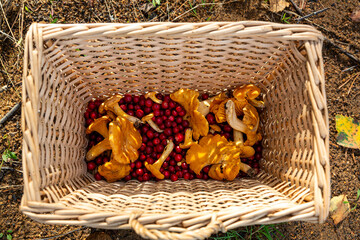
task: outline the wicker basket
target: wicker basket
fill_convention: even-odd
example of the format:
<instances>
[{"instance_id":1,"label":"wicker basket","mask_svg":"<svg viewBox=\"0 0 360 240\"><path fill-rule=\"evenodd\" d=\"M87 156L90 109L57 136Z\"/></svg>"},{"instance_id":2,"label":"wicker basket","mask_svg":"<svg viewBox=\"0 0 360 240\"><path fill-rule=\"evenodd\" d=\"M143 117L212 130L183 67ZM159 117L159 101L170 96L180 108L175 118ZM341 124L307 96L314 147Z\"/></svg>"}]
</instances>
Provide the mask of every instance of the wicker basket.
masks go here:
<instances>
[{"instance_id":1,"label":"wicker basket","mask_svg":"<svg viewBox=\"0 0 360 240\"><path fill-rule=\"evenodd\" d=\"M321 33L309 26L247 21L241 22L101 24L32 24L26 37L24 66L22 115L24 190L21 207L22 212L38 222L53 224L79 225L108 229L133 229L144 238L159 239L203 239L214 233L248 225L295 221L324 222L328 214L330 193L328 114L326 102ZM253 179L237 179L231 182L210 180L142 182L135 181L110 183L95 180L87 171L84 159L87 144L83 115L88 101L95 97L102 97L125 92L136 93L150 91L172 92L182 87L195 89L214 94L247 83L254 83L263 90L266 108L262 115L263 149L262 171Z\"/></svg>"}]
</instances>

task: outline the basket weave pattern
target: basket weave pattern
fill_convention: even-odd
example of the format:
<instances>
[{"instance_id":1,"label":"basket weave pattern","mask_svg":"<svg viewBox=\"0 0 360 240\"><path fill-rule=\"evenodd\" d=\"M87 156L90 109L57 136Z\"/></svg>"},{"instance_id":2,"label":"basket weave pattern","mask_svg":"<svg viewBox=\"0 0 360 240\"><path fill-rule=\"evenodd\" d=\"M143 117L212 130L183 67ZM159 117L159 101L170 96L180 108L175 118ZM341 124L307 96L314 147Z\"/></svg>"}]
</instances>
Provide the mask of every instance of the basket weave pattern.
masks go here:
<instances>
[{"instance_id":1,"label":"basket weave pattern","mask_svg":"<svg viewBox=\"0 0 360 240\"><path fill-rule=\"evenodd\" d=\"M304 25L286 25L264 22L216 22L210 23L148 23L126 24L33 24L28 31L25 45L23 103L22 108L24 191L21 208L24 213L37 221L52 224L67 224L114 229L133 229L143 237L155 239L180 239L205 238L216 232L254 224L264 224L300 220L323 223L328 214L330 194L328 119L322 53L322 35L314 28ZM263 90L266 108L261 114L261 128L263 135L263 159L261 163L262 171L253 179L237 179L231 182L193 180L146 182L135 181L110 183L95 180L87 171L84 159L87 144L83 116L87 102L93 98L110 96L116 93L141 93L149 91L171 92L183 87L213 94L252 82Z\"/></svg>"}]
</instances>

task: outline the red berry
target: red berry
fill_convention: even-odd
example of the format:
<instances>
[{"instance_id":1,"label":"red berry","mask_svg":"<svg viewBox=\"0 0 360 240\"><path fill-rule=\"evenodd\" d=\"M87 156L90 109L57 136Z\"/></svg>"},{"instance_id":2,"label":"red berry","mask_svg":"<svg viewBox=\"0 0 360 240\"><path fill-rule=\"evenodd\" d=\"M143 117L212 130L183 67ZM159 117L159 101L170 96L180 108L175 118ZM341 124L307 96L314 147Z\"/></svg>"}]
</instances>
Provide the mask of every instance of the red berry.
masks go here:
<instances>
[{"instance_id":1,"label":"red berry","mask_svg":"<svg viewBox=\"0 0 360 240\"><path fill-rule=\"evenodd\" d=\"M154 137L154 132L150 130L146 132L146 134L149 139L153 139Z\"/></svg>"},{"instance_id":2,"label":"red berry","mask_svg":"<svg viewBox=\"0 0 360 240\"><path fill-rule=\"evenodd\" d=\"M175 119L175 117L173 116L169 116L168 119L169 121L173 122Z\"/></svg>"},{"instance_id":3,"label":"red berry","mask_svg":"<svg viewBox=\"0 0 360 240\"><path fill-rule=\"evenodd\" d=\"M134 105L130 104L126 107L130 110L133 110L134 109Z\"/></svg>"},{"instance_id":4,"label":"red berry","mask_svg":"<svg viewBox=\"0 0 360 240\"><path fill-rule=\"evenodd\" d=\"M173 166L169 166L168 169L170 172L175 172L175 167Z\"/></svg>"},{"instance_id":5,"label":"red berry","mask_svg":"<svg viewBox=\"0 0 360 240\"><path fill-rule=\"evenodd\" d=\"M157 93L156 96L156 98L160 99L158 100L163 100L164 96L160 93Z\"/></svg>"},{"instance_id":6,"label":"red berry","mask_svg":"<svg viewBox=\"0 0 360 240\"><path fill-rule=\"evenodd\" d=\"M176 175L180 178L184 177L183 176L183 173L181 171L177 171L179 172L176 172Z\"/></svg>"},{"instance_id":7,"label":"red berry","mask_svg":"<svg viewBox=\"0 0 360 240\"><path fill-rule=\"evenodd\" d=\"M145 161L146 157L144 154L140 154L139 160L141 161Z\"/></svg>"},{"instance_id":8,"label":"red berry","mask_svg":"<svg viewBox=\"0 0 360 240\"><path fill-rule=\"evenodd\" d=\"M98 136L97 138L96 136L96 142L100 142L104 139L103 138L102 136Z\"/></svg>"},{"instance_id":9,"label":"red berry","mask_svg":"<svg viewBox=\"0 0 360 240\"><path fill-rule=\"evenodd\" d=\"M181 142L185 141L184 140L184 135L181 133L177 133L175 136L175 141L180 143Z\"/></svg>"},{"instance_id":10,"label":"red berry","mask_svg":"<svg viewBox=\"0 0 360 240\"><path fill-rule=\"evenodd\" d=\"M153 144L156 145L160 144L161 142L162 141L158 138L154 138L153 140Z\"/></svg>"},{"instance_id":11,"label":"red berry","mask_svg":"<svg viewBox=\"0 0 360 240\"><path fill-rule=\"evenodd\" d=\"M192 180L196 177L195 176L194 174L190 174L190 178L188 179Z\"/></svg>"},{"instance_id":12,"label":"red berry","mask_svg":"<svg viewBox=\"0 0 360 240\"><path fill-rule=\"evenodd\" d=\"M95 119L97 118L97 113L95 112L91 112L90 114L90 118Z\"/></svg>"},{"instance_id":13,"label":"red berry","mask_svg":"<svg viewBox=\"0 0 360 240\"><path fill-rule=\"evenodd\" d=\"M164 150L164 146L160 144L156 146L156 150L158 153L162 153Z\"/></svg>"},{"instance_id":14,"label":"red berry","mask_svg":"<svg viewBox=\"0 0 360 240\"><path fill-rule=\"evenodd\" d=\"M145 102L145 106L148 107L152 107L153 103L154 102L150 99L146 99Z\"/></svg>"},{"instance_id":15,"label":"red berry","mask_svg":"<svg viewBox=\"0 0 360 240\"><path fill-rule=\"evenodd\" d=\"M173 128L173 133L175 134L179 132L180 131L179 126L178 128L177 126Z\"/></svg>"},{"instance_id":16,"label":"red berry","mask_svg":"<svg viewBox=\"0 0 360 240\"><path fill-rule=\"evenodd\" d=\"M176 123L181 124L183 120L182 117L177 117L176 119Z\"/></svg>"},{"instance_id":17,"label":"red berry","mask_svg":"<svg viewBox=\"0 0 360 240\"><path fill-rule=\"evenodd\" d=\"M142 175L144 181L149 181L150 179L150 175L148 173L144 173L143 177Z\"/></svg>"},{"instance_id":18,"label":"red berry","mask_svg":"<svg viewBox=\"0 0 360 240\"><path fill-rule=\"evenodd\" d=\"M183 174L183 177L185 180L189 180L190 178L190 173L187 172Z\"/></svg>"},{"instance_id":19,"label":"red berry","mask_svg":"<svg viewBox=\"0 0 360 240\"><path fill-rule=\"evenodd\" d=\"M169 103L167 101L163 101L161 105L162 108L164 109L168 109L169 107Z\"/></svg>"},{"instance_id":20,"label":"red berry","mask_svg":"<svg viewBox=\"0 0 360 240\"><path fill-rule=\"evenodd\" d=\"M103 160L102 157L97 157L95 160L96 164L98 165L102 165L103 164Z\"/></svg>"},{"instance_id":21,"label":"red berry","mask_svg":"<svg viewBox=\"0 0 360 240\"><path fill-rule=\"evenodd\" d=\"M125 103L125 101L123 97L122 99L119 99L121 100L117 103L120 105Z\"/></svg>"},{"instance_id":22,"label":"red berry","mask_svg":"<svg viewBox=\"0 0 360 240\"><path fill-rule=\"evenodd\" d=\"M172 109L176 107L176 103L174 101L170 101L169 104L169 108Z\"/></svg>"},{"instance_id":23,"label":"red berry","mask_svg":"<svg viewBox=\"0 0 360 240\"><path fill-rule=\"evenodd\" d=\"M210 169L210 166L205 166L202 170L206 173L208 173Z\"/></svg>"},{"instance_id":24,"label":"red berry","mask_svg":"<svg viewBox=\"0 0 360 240\"><path fill-rule=\"evenodd\" d=\"M182 159L183 158L181 154L176 154L175 159L175 161L180 162Z\"/></svg>"},{"instance_id":25,"label":"red berry","mask_svg":"<svg viewBox=\"0 0 360 240\"><path fill-rule=\"evenodd\" d=\"M87 165L88 170L91 171L95 169L96 168L96 164L93 162L88 162Z\"/></svg>"},{"instance_id":26,"label":"red berry","mask_svg":"<svg viewBox=\"0 0 360 240\"><path fill-rule=\"evenodd\" d=\"M142 136L142 141L143 143L147 143L149 140L149 138L145 135Z\"/></svg>"},{"instance_id":27,"label":"red berry","mask_svg":"<svg viewBox=\"0 0 360 240\"><path fill-rule=\"evenodd\" d=\"M133 116L135 115L134 111L130 110L128 110L127 113L128 115Z\"/></svg>"},{"instance_id":28,"label":"red berry","mask_svg":"<svg viewBox=\"0 0 360 240\"><path fill-rule=\"evenodd\" d=\"M224 131L227 132L231 132L232 130L232 129L229 125L225 125L223 128Z\"/></svg>"},{"instance_id":29,"label":"red berry","mask_svg":"<svg viewBox=\"0 0 360 240\"><path fill-rule=\"evenodd\" d=\"M153 164L155 162L154 159L150 158L147 158L146 161L148 164Z\"/></svg>"},{"instance_id":30,"label":"red berry","mask_svg":"<svg viewBox=\"0 0 360 240\"><path fill-rule=\"evenodd\" d=\"M139 102L140 107L141 106L145 106L145 100L144 99L140 99Z\"/></svg>"},{"instance_id":31,"label":"red berry","mask_svg":"<svg viewBox=\"0 0 360 240\"><path fill-rule=\"evenodd\" d=\"M206 118L210 125L211 124L215 124L216 123L215 116L211 113L209 113L206 117Z\"/></svg>"},{"instance_id":32,"label":"red berry","mask_svg":"<svg viewBox=\"0 0 360 240\"><path fill-rule=\"evenodd\" d=\"M101 177L100 173L97 172L97 174L96 172L94 176L97 181L103 180L102 179L102 175Z\"/></svg>"},{"instance_id":33,"label":"red berry","mask_svg":"<svg viewBox=\"0 0 360 240\"><path fill-rule=\"evenodd\" d=\"M171 113L173 117L174 115L174 117L178 116L178 112L175 111L177 110L173 110Z\"/></svg>"},{"instance_id":34,"label":"red berry","mask_svg":"<svg viewBox=\"0 0 360 240\"><path fill-rule=\"evenodd\" d=\"M131 162L130 165L131 168L135 168L136 165L135 162Z\"/></svg>"},{"instance_id":35,"label":"red berry","mask_svg":"<svg viewBox=\"0 0 360 240\"><path fill-rule=\"evenodd\" d=\"M170 141L174 141L174 137L173 136L169 136L168 139Z\"/></svg>"},{"instance_id":36,"label":"red berry","mask_svg":"<svg viewBox=\"0 0 360 240\"><path fill-rule=\"evenodd\" d=\"M171 122L172 126L172 127L176 127L177 126L176 122Z\"/></svg>"},{"instance_id":37,"label":"red berry","mask_svg":"<svg viewBox=\"0 0 360 240\"><path fill-rule=\"evenodd\" d=\"M157 153L155 152L153 152L150 154L151 158L157 158Z\"/></svg>"},{"instance_id":38,"label":"red berry","mask_svg":"<svg viewBox=\"0 0 360 240\"><path fill-rule=\"evenodd\" d=\"M262 150L262 146L259 145L258 147L257 145L255 151L260 153Z\"/></svg>"},{"instance_id":39,"label":"red berry","mask_svg":"<svg viewBox=\"0 0 360 240\"><path fill-rule=\"evenodd\" d=\"M177 114L182 117L185 116L186 112L184 110L180 112Z\"/></svg>"},{"instance_id":40,"label":"red berry","mask_svg":"<svg viewBox=\"0 0 360 240\"><path fill-rule=\"evenodd\" d=\"M140 109L136 110L136 115L138 118L142 118L144 115L144 111Z\"/></svg>"},{"instance_id":41,"label":"red berry","mask_svg":"<svg viewBox=\"0 0 360 240\"><path fill-rule=\"evenodd\" d=\"M177 153L181 153L182 151L183 150L179 147L181 146L175 146L175 152Z\"/></svg>"},{"instance_id":42,"label":"red berry","mask_svg":"<svg viewBox=\"0 0 360 240\"><path fill-rule=\"evenodd\" d=\"M161 117L157 117L155 120L155 122L158 126L162 124L163 123L163 119Z\"/></svg>"},{"instance_id":43,"label":"red berry","mask_svg":"<svg viewBox=\"0 0 360 240\"><path fill-rule=\"evenodd\" d=\"M84 113L84 117L87 119L89 119L90 115L90 113L91 112L87 111Z\"/></svg>"},{"instance_id":44,"label":"red berry","mask_svg":"<svg viewBox=\"0 0 360 240\"><path fill-rule=\"evenodd\" d=\"M91 101L90 103L89 101L88 108L89 109L91 109L92 110L96 108L96 106L95 102Z\"/></svg>"},{"instance_id":45,"label":"red berry","mask_svg":"<svg viewBox=\"0 0 360 240\"><path fill-rule=\"evenodd\" d=\"M131 175L132 177L136 178L137 176L136 172L135 171L131 173Z\"/></svg>"},{"instance_id":46,"label":"red berry","mask_svg":"<svg viewBox=\"0 0 360 240\"><path fill-rule=\"evenodd\" d=\"M146 147L146 144L144 143L142 143L140 149L138 150L143 151L145 151Z\"/></svg>"},{"instance_id":47,"label":"red berry","mask_svg":"<svg viewBox=\"0 0 360 240\"><path fill-rule=\"evenodd\" d=\"M153 112L154 116L160 116L160 110L154 110Z\"/></svg>"},{"instance_id":48,"label":"red berry","mask_svg":"<svg viewBox=\"0 0 360 240\"><path fill-rule=\"evenodd\" d=\"M161 142L162 145L165 146L167 145L167 140L165 139L164 138Z\"/></svg>"},{"instance_id":49,"label":"red berry","mask_svg":"<svg viewBox=\"0 0 360 240\"><path fill-rule=\"evenodd\" d=\"M142 176L138 176L137 179L138 181L142 182L143 181L143 177Z\"/></svg>"},{"instance_id":50,"label":"red berry","mask_svg":"<svg viewBox=\"0 0 360 240\"><path fill-rule=\"evenodd\" d=\"M124 97L125 102L129 103L132 102L132 96L129 94L125 94Z\"/></svg>"},{"instance_id":51,"label":"red berry","mask_svg":"<svg viewBox=\"0 0 360 240\"><path fill-rule=\"evenodd\" d=\"M139 169L140 169L143 165L141 161L135 161L135 167Z\"/></svg>"},{"instance_id":52,"label":"red berry","mask_svg":"<svg viewBox=\"0 0 360 240\"><path fill-rule=\"evenodd\" d=\"M147 146L145 150L145 151L147 154L151 154L152 152L152 148L149 146Z\"/></svg>"},{"instance_id":53,"label":"red berry","mask_svg":"<svg viewBox=\"0 0 360 240\"><path fill-rule=\"evenodd\" d=\"M171 100L170 96L169 95L165 95L163 99L163 101L168 102L172 101Z\"/></svg>"},{"instance_id":54,"label":"red berry","mask_svg":"<svg viewBox=\"0 0 360 240\"><path fill-rule=\"evenodd\" d=\"M131 175L127 175L124 179L126 181L132 180L130 179L132 178Z\"/></svg>"},{"instance_id":55,"label":"red berry","mask_svg":"<svg viewBox=\"0 0 360 240\"><path fill-rule=\"evenodd\" d=\"M170 116L171 114L171 110L167 109L166 111L165 109L164 115L166 116Z\"/></svg>"},{"instance_id":56,"label":"red berry","mask_svg":"<svg viewBox=\"0 0 360 240\"><path fill-rule=\"evenodd\" d=\"M142 168L138 168L137 170L136 168L136 173L138 176L142 176L144 173L144 172Z\"/></svg>"},{"instance_id":57,"label":"red berry","mask_svg":"<svg viewBox=\"0 0 360 240\"><path fill-rule=\"evenodd\" d=\"M184 110L183 109L181 106L177 106L175 110L177 111L175 112L179 112L178 113Z\"/></svg>"},{"instance_id":58,"label":"red berry","mask_svg":"<svg viewBox=\"0 0 360 240\"><path fill-rule=\"evenodd\" d=\"M169 165L169 163L165 161L162 166L162 167L167 168Z\"/></svg>"},{"instance_id":59,"label":"red berry","mask_svg":"<svg viewBox=\"0 0 360 240\"><path fill-rule=\"evenodd\" d=\"M163 172L163 174L165 178L166 179L170 178L170 172L166 170Z\"/></svg>"},{"instance_id":60,"label":"red berry","mask_svg":"<svg viewBox=\"0 0 360 240\"><path fill-rule=\"evenodd\" d=\"M97 108L101 105L103 101L99 99L98 99L96 100L95 101L95 105Z\"/></svg>"},{"instance_id":61,"label":"red berry","mask_svg":"<svg viewBox=\"0 0 360 240\"><path fill-rule=\"evenodd\" d=\"M231 134L229 132L225 132L224 135L225 138L229 140L231 138Z\"/></svg>"},{"instance_id":62,"label":"red berry","mask_svg":"<svg viewBox=\"0 0 360 240\"><path fill-rule=\"evenodd\" d=\"M158 110L160 111L161 106L159 105L161 104L156 103L155 102L152 106L152 110L155 110L153 111Z\"/></svg>"},{"instance_id":63,"label":"red berry","mask_svg":"<svg viewBox=\"0 0 360 240\"><path fill-rule=\"evenodd\" d=\"M171 181L177 181L178 180L178 176L176 174L172 174L171 177Z\"/></svg>"},{"instance_id":64,"label":"red berry","mask_svg":"<svg viewBox=\"0 0 360 240\"><path fill-rule=\"evenodd\" d=\"M249 161L253 161L255 158L255 156L252 156L248 158Z\"/></svg>"},{"instance_id":65,"label":"red berry","mask_svg":"<svg viewBox=\"0 0 360 240\"><path fill-rule=\"evenodd\" d=\"M209 98L209 94L205 93L203 94L202 95L202 100L207 100Z\"/></svg>"},{"instance_id":66,"label":"red berry","mask_svg":"<svg viewBox=\"0 0 360 240\"><path fill-rule=\"evenodd\" d=\"M188 128L190 123L188 122L190 121L185 120L183 122L182 120L182 125L184 128Z\"/></svg>"},{"instance_id":67,"label":"red berry","mask_svg":"<svg viewBox=\"0 0 360 240\"><path fill-rule=\"evenodd\" d=\"M138 103L140 101L140 97L138 96L134 96L133 98L133 102L136 103Z\"/></svg>"},{"instance_id":68,"label":"red berry","mask_svg":"<svg viewBox=\"0 0 360 240\"><path fill-rule=\"evenodd\" d=\"M207 174L203 174L203 175L202 179L207 180L209 179L209 176Z\"/></svg>"},{"instance_id":69,"label":"red berry","mask_svg":"<svg viewBox=\"0 0 360 240\"><path fill-rule=\"evenodd\" d=\"M169 163L171 166L175 166L176 165L176 161L173 159L172 158L169 162Z\"/></svg>"},{"instance_id":70,"label":"red berry","mask_svg":"<svg viewBox=\"0 0 360 240\"><path fill-rule=\"evenodd\" d=\"M103 163L106 164L104 163L109 162L109 157L105 156L103 158Z\"/></svg>"},{"instance_id":71,"label":"red berry","mask_svg":"<svg viewBox=\"0 0 360 240\"><path fill-rule=\"evenodd\" d=\"M202 179L203 177L203 173L201 173L195 176L199 179Z\"/></svg>"},{"instance_id":72,"label":"red berry","mask_svg":"<svg viewBox=\"0 0 360 240\"><path fill-rule=\"evenodd\" d=\"M261 161L262 155L261 153L260 153L256 153L255 155L255 159L259 161L260 159Z\"/></svg>"},{"instance_id":73,"label":"red berry","mask_svg":"<svg viewBox=\"0 0 360 240\"><path fill-rule=\"evenodd\" d=\"M149 114L152 110L151 107L145 107L144 110L145 114Z\"/></svg>"},{"instance_id":74,"label":"red berry","mask_svg":"<svg viewBox=\"0 0 360 240\"><path fill-rule=\"evenodd\" d=\"M94 146L96 143L95 141L90 141L89 144L90 147Z\"/></svg>"},{"instance_id":75,"label":"red berry","mask_svg":"<svg viewBox=\"0 0 360 240\"><path fill-rule=\"evenodd\" d=\"M172 130L170 128L166 128L164 131L164 133L167 137L168 136L172 135Z\"/></svg>"},{"instance_id":76,"label":"red berry","mask_svg":"<svg viewBox=\"0 0 360 240\"><path fill-rule=\"evenodd\" d=\"M182 169L188 169L188 164L185 162L184 161L181 165Z\"/></svg>"}]
</instances>

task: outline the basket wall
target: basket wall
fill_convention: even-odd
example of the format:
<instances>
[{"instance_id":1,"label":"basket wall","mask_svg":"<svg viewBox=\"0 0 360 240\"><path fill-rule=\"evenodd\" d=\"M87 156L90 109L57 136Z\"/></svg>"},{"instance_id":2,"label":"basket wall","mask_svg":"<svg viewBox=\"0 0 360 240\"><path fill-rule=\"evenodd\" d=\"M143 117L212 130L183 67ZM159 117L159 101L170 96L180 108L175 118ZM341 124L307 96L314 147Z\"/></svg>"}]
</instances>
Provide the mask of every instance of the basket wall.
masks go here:
<instances>
[{"instance_id":1,"label":"basket wall","mask_svg":"<svg viewBox=\"0 0 360 240\"><path fill-rule=\"evenodd\" d=\"M214 232L246 225L298 220L323 222L327 215L329 204L328 122L321 51L322 37L314 28L302 25L285 25L261 22L240 22L236 23L217 23L181 24L169 23L64 25L54 24L33 24L30 28L26 39L24 69L23 114L24 145L23 152L24 182L25 188L22 204L23 212L38 221L56 224L72 224L106 228L132 228L144 237L155 238L179 238L190 237L203 238ZM262 88L267 109L261 113L264 151L264 158L261 163L263 171L254 179L238 179L232 182L208 181L179 181L175 183L167 181L140 183L136 181L109 183L103 181L97 182L87 173L84 158L87 144L83 116L87 102L92 98L109 96L115 93L157 91L169 93L182 87L195 89L212 94L252 82Z\"/></svg>"}]
</instances>

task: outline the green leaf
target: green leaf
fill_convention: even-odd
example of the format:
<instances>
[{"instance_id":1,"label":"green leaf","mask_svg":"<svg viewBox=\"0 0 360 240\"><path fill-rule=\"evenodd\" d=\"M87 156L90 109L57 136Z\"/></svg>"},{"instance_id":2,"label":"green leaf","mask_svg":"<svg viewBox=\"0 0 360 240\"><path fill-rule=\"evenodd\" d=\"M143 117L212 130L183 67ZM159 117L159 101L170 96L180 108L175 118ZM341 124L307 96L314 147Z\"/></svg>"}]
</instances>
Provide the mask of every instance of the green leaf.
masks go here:
<instances>
[{"instance_id":1,"label":"green leaf","mask_svg":"<svg viewBox=\"0 0 360 240\"><path fill-rule=\"evenodd\" d=\"M51 23L56 23L58 20L58 18L56 18L52 20Z\"/></svg>"},{"instance_id":2,"label":"green leaf","mask_svg":"<svg viewBox=\"0 0 360 240\"><path fill-rule=\"evenodd\" d=\"M10 234L14 232L11 230L7 230L7 233L11 233Z\"/></svg>"},{"instance_id":3,"label":"green leaf","mask_svg":"<svg viewBox=\"0 0 360 240\"><path fill-rule=\"evenodd\" d=\"M360 122L350 117L346 117L342 115L336 115L336 130L338 131L337 142L339 145L350 148L355 148L359 149L360 147Z\"/></svg>"},{"instance_id":4,"label":"green leaf","mask_svg":"<svg viewBox=\"0 0 360 240\"><path fill-rule=\"evenodd\" d=\"M347 201L342 202L345 204L350 203Z\"/></svg>"},{"instance_id":5,"label":"green leaf","mask_svg":"<svg viewBox=\"0 0 360 240\"><path fill-rule=\"evenodd\" d=\"M3 233L0 233L0 238L4 237L3 236Z\"/></svg>"},{"instance_id":6,"label":"green leaf","mask_svg":"<svg viewBox=\"0 0 360 240\"><path fill-rule=\"evenodd\" d=\"M360 197L360 189L358 189L357 192L357 201Z\"/></svg>"},{"instance_id":7,"label":"green leaf","mask_svg":"<svg viewBox=\"0 0 360 240\"><path fill-rule=\"evenodd\" d=\"M7 234L7 240L12 240L13 239L11 235L9 234Z\"/></svg>"}]
</instances>

